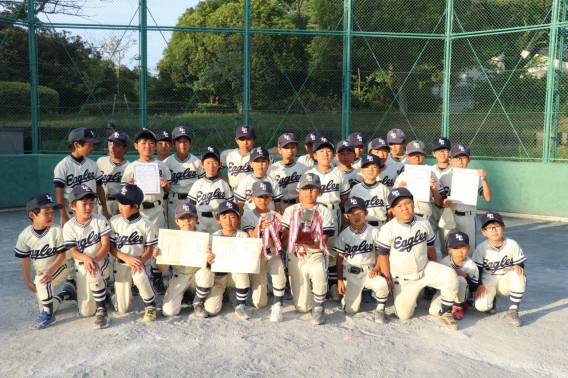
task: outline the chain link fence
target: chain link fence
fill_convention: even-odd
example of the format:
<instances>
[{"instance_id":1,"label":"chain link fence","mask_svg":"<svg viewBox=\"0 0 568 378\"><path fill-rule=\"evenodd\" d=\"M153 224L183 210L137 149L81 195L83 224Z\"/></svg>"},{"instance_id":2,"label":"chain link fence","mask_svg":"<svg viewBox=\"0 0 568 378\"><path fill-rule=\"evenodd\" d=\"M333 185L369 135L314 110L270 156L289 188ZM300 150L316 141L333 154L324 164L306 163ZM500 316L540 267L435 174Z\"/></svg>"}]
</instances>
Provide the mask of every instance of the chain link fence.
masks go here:
<instances>
[{"instance_id":1,"label":"chain link fence","mask_svg":"<svg viewBox=\"0 0 568 378\"><path fill-rule=\"evenodd\" d=\"M103 3L94 8L73 0L61 2L0 1L0 154L41 153L66 153L68 131L78 127L91 127L105 140L109 121L132 136L140 127L169 131L182 124L194 132L194 153L211 144L221 149L235 147L234 127L248 122L257 128L257 144L273 149L281 132L294 132L301 141L307 132L317 129L335 142L358 130L369 138L384 137L392 127L404 130L408 140L421 139L429 146L434 138L445 134L452 142L469 144L475 158L526 161L568 161L568 56L566 38L566 0L503 0L499 1L437 0L414 2L399 0L270 0L202 1L189 8L186 1L172 1L168 11L156 0ZM120 14L110 22L105 19L109 12ZM61 8L61 3L80 7Z\"/></svg>"}]
</instances>

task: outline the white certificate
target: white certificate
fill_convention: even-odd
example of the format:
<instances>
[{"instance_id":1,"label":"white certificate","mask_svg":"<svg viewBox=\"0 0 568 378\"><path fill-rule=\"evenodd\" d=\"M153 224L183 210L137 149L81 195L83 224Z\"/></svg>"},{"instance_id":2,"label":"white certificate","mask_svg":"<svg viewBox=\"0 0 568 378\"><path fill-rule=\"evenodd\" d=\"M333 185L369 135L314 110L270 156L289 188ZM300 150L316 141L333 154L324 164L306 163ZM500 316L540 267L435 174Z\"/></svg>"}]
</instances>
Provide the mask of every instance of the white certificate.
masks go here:
<instances>
[{"instance_id":1,"label":"white certificate","mask_svg":"<svg viewBox=\"0 0 568 378\"><path fill-rule=\"evenodd\" d=\"M430 202L431 192L430 187L431 173L430 166L422 165L405 165L405 171L407 188L412 194L414 198L414 201L425 202Z\"/></svg>"},{"instance_id":2,"label":"white certificate","mask_svg":"<svg viewBox=\"0 0 568 378\"><path fill-rule=\"evenodd\" d=\"M156 260L158 264L177 265L202 268L207 266L207 254L206 252L209 241L209 234L201 232L192 232L177 230L159 229L159 237L158 246L160 250Z\"/></svg>"},{"instance_id":3,"label":"white certificate","mask_svg":"<svg viewBox=\"0 0 568 378\"><path fill-rule=\"evenodd\" d=\"M260 266L260 257L262 246L262 240L259 238L241 238L214 236L212 239L212 252L215 256L211 269L212 272L233 273L238 273L259 274Z\"/></svg>"},{"instance_id":4,"label":"white certificate","mask_svg":"<svg viewBox=\"0 0 568 378\"><path fill-rule=\"evenodd\" d=\"M133 176L135 180L135 184L142 190L145 195L152 194L160 194L160 179L159 168L157 163L133 163Z\"/></svg>"},{"instance_id":5,"label":"white certificate","mask_svg":"<svg viewBox=\"0 0 568 378\"><path fill-rule=\"evenodd\" d=\"M477 170L473 169L465 169L453 168L453 173L451 187L451 201L456 204L471 205L476 206L477 202L479 185L479 176Z\"/></svg>"}]
</instances>

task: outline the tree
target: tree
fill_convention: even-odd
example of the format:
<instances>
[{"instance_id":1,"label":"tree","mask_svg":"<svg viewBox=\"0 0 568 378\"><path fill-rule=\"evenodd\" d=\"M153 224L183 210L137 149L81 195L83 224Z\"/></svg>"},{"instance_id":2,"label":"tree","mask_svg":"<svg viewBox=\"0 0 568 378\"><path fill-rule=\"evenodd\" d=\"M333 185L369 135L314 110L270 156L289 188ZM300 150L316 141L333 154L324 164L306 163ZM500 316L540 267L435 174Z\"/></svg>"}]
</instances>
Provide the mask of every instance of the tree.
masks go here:
<instances>
[{"instance_id":1,"label":"tree","mask_svg":"<svg viewBox=\"0 0 568 378\"><path fill-rule=\"evenodd\" d=\"M116 71L116 78L117 96L121 96L120 89L120 73L123 68L122 62L126 54L130 48L137 45L137 40L132 38L132 33L129 33L121 37L121 36L114 34L109 37L104 39L101 45L101 51L105 59L106 59L112 62ZM138 60L138 57L131 57L129 61Z\"/></svg>"},{"instance_id":2,"label":"tree","mask_svg":"<svg viewBox=\"0 0 568 378\"><path fill-rule=\"evenodd\" d=\"M42 13L45 14L62 14L86 18L90 17L84 13L85 9L92 8L88 5L95 2L109 2L113 0L34 0L34 14ZM12 0L0 0L0 13L5 17L26 20L28 16L27 9L27 4L21 2L16 2Z\"/></svg>"}]
</instances>

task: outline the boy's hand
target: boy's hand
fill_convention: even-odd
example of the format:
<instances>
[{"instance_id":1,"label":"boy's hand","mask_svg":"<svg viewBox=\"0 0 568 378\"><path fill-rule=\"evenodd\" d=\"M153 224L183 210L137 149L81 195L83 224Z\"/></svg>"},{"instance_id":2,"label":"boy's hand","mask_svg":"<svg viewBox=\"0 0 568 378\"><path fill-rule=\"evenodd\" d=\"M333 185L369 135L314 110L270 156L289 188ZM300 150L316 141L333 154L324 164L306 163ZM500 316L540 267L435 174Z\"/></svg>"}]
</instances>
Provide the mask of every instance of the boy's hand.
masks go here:
<instances>
[{"instance_id":1,"label":"boy's hand","mask_svg":"<svg viewBox=\"0 0 568 378\"><path fill-rule=\"evenodd\" d=\"M160 185L165 191L169 191L171 187L170 183L166 180L164 179L160 179Z\"/></svg>"},{"instance_id":2,"label":"boy's hand","mask_svg":"<svg viewBox=\"0 0 568 378\"><path fill-rule=\"evenodd\" d=\"M210 266L213 262L215 257L215 255L209 251L207 253L207 262Z\"/></svg>"},{"instance_id":3,"label":"boy's hand","mask_svg":"<svg viewBox=\"0 0 568 378\"><path fill-rule=\"evenodd\" d=\"M26 281L26 284L28 287L32 292L37 293L37 290L34 284L30 281Z\"/></svg>"},{"instance_id":4,"label":"boy's hand","mask_svg":"<svg viewBox=\"0 0 568 378\"><path fill-rule=\"evenodd\" d=\"M99 270L99 266L94 259L88 256L84 256L85 259L83 261L85 268L90 275L95 275L98 271Z\"/></svg>"},{"instance_id":5,"label":"boy's hand","mask_svg":"<svg viewBox=\"0 0 568 378\"><path fill-rule=\"evenodd\" d=\"M368 277L371 279L375 278L375 277L380 275L380 270L376 270L374 269L370 271L369 270Z\"/></svg>"},{"instance_id":6,"label":"boy's hand","mask_svg":"<svg viewBox=\"0 0 568 378\"><path fill-rule=\"evenodd\" d=\"M139 259L135 257L129 256L124 256L124 258L122 260L129 266L134 269L136 267L143 267L143 265Z\"/></svg>"},{"instance_id":7,"label":"boy's hand","mask_svg":"<svg viewBox=\"0 0 568 378\"><path fill-rule=\"evenodd\" d=\"M475 292L475 299L477 300L482 298L486 296L487 292L487 291L484 285L479 285Z\"/></svg>"},{"instance_id":8,"label":"boy's hand","mask_svg":"<svg viewBox=\"0 0 568 378\"><path fill-rule=\"evenodd\" d=\"M159 247L156 246L153 250L153 257L156 258L158 257L160 251Z\"/></svg>"},{"instance_id":9,"label":"boy's hand","mask_svg":"<svg viewBox=\"0 0 568 378\"><path fill-rule=\"evenodd\" d=\"M430 186L432 190L437 190L438 188L438 184L434 178L431 178L430 182Z\"/></svg>"},{"instance_id":10,"label":"boy's hand","mask_svg":"<svg viewBox=\"0 0 568 378\"><path fill-rule=\"evenodd\" d=\"M48 269L44 269L46 270L41 271L37 274L40 278L40 282L41 284L45 284L52 281L52 274L50 270Z\"/></svg>"},{"instance_id":11,"label":"boy's hand","mask_svg":"<svg viewBox=\"0 0 568 378\"><path fill-rule=\"evenodd\" d=\"M345 293L345 282L344 284L343 280L338 280L338 284L337 285L338 291L340 295L344 295Z\"/></svg>"},{"instance_id":12,"label":"boy's hand","mask_svg":"<svg viewBox=\"0 0 568 378\"><path fill-rule=\"evenodd\" d=\"M403 188L407 186L407 183L405 181L401 181L398 185L399 188Z\"/></svg>"},{"instance_id":13,"label":"boy's hand","mask_svg":"<svg viewBox=\"0 0 568 378\"><path fill-rule=\"evenodd\" d=\"M451 206L452 205L452 201L448 198L447 198L443 200L442 207L447 208Z\"/></svg>"},{"instance_id":14,"label":"boy's hand","mask_svg":"<svg viewBox=\"0 0 568 378\"><path fill-rule=\"evenodd\" d=\"M468 275L461 270L459 269L454 269L456 273L458 276L466 278Z\"/></svg>"},{"instance_id":15,"label":"boy's hand","mask_svg":"<svg viewBox=\"0 0 568 378\"><path fill-rule=\"evenodd\" d=\"M482 169L478 169L477 171L479 176L481 179L481 181L486 181L486 177L487 175L486 171Z\"/></svg>"},{"instance_id":16,"label":"boy's hand","mask_svg":"<svg viewBox=\"0 0 568 378\"><path fill-rule=\"evenodd\" d=\"M269 227L270 227L271 223L271 221L270 221L265 218L264 217L260 225L260 228L263 230Z\"/></svg>"},{"instance_id":17,"label":"boy's hand","mask_svg":"<svg viewBox=\"0 0 568 378\"><path fill-rule=\"evenodd\" d=\"M144 265L140 265L138 266L132 266L131 269L131 274L134 275L140 272L146 273L146 269Z\"/></svg>"},{"instance_id":18,"label":"boy's hand","mask_svg":"<svg viewBox=\"0 0 568 378\"><path fill-rule=\"evenodd\" d=\"M521 266L515 265L514 264L511 268L512 271L516 273L516 274L520 276L524 276L525 275L525 271L524 270Z\"/></svg>"},{"instance_id":19,"label":"boy's hand","mask_svg":"<svg viewBox=\"0 0 568 378\"><path fill-rule=\"evenodd\" d=\"M133 185L135 181L133 177L132 177L128 179L128 184L129 184Z\"/></svg>"}]
</instances>

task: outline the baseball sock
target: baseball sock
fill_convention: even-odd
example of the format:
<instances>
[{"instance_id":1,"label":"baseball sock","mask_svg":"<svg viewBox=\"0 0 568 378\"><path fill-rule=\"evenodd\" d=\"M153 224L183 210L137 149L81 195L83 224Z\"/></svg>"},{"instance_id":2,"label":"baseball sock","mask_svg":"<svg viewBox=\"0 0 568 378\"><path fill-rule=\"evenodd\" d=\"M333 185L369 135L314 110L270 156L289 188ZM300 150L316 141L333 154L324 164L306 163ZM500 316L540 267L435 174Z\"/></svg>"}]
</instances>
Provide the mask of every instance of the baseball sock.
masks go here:
<instances>
[{"instance_id":1,"label":"baseball sock","mask_svg":"<svg viewBox=\"0 0 568 378\"><path fill-rule=\"evenodd\" d=\"M146 308L151 307L155 307L155 300L154 302L155 296L150 297L152 298L146 299L143 298L144 306Z\"/></svg>"},{"instance_id":2,"label":"baseball sock","mask_svg":"<svg viewBox=\"0 0 568 378\"><path fill-rule=\"evenodd\" d=\"M312 307L314 308L318 307L322 307L325 300L325 295L326 294L320 295L313 293L313 300Z\"/></svg>"},{"instance_id":3,"label":"baseball sock","mask_svg":"<svg viewBox=\"0 0 568 378\"><path fill-rule=\"evenodd\" d=\"M337 268L336 266L333 266L328 268L328 288L330 288L334 285L337 285L338 281Z\"/></svg>"},{"instance_id":4,"label":"baseball sock","mask_svg":"<svg viewBox=\"0 0 568 378\"><path fill-rule=\"evenodd\" d=\"M200 286L196 287L196 294L193 301L193 304L197 304L202 303L209 292L211 288L207 288L199 287Z\"/></svg>"},{"instance_id":5,"label":"baseball sock","mask_svg":"<svg viewBox=\"0 0 568 378\"><path fill-rule=\"evenodd\" d=\"M53 312L53 298L50 298L46 300L42 300L43 311L47 313L50 316L52 316Z\"/></svg>"},{"instance_id":6,"label":"baseball sock","mask_svg":"<svg viewBox=\"0 0 568 378\"><path fill-rule=\"evenodd\" d=\"M518 293L510 291L510 305L509 309L518 309L519 306L523 296L523 293Z\"/></svg>"},{"instance_id":7,"label":"baseball sock","mask_svg":"<svg viewBox=\"0 0 568 378\"><path fill-rule=\"evenodd\" d=\"M377 310L384 311L386 306L386 303L388 299L388 295L384 297L376 297L377 303Z\"/></svg>"},{"instance_id":8,"label":"baseball sock","mask_svg":"<svg viewBox=\"0 0 568 378\"><path fill-rule=\"evenodd\" d=\"M451 312L452 308L453 304L454 306L454 301L448 301L443 298L442 297L441 304L441 310L440 315L441 315L447 312Z\"/></svg>"},{"instance_id":9,"label":"baseball sock","mask_svg":"<svg viewBox=\"0 0 568 378\"><path fill-rule=\"evenodd\" d=\"M245 288L243 289L236 289L236 305L245 304L248 296L249 290L249 288Z\"/></svg>"},{"instance_id":10,"label":"baseball sock","mask_svg":"<svg viewBox=\"0 0 568 378\"><path fill-rule=\"evenodd\" d=\"M103 289L95 291L94 290L92 291L96 304L97 309L101 308L106 311L105 298L106 300L106 288L103 288Z\"/></svg>"},{"instance_id":11,"label":"baseball sock","mask_svg":"<svg viewBox=\"0 0 568 378\"><path fill-rule=\"evenodd\" d=\"M61 292L55 296L54 295L54 299L59 301L59 303L61 303L65 300L69 300L71 297L71 293L68 291L63 291Z\"/></svg>"},{"instance_id":12,"label":"baseball sock","mask_svg":"<svg viewBox=\"0 0 568 378\"><path fill-rule=\"evenodd\" d=\"M274 304L278 303L282 304L283 302L284 295L285 291L285 288L275 288L274 286L273 290L274 296Z\"/></svg>"}]
</instances>

